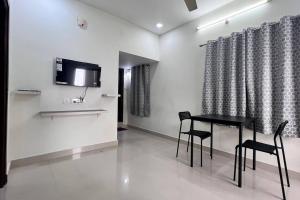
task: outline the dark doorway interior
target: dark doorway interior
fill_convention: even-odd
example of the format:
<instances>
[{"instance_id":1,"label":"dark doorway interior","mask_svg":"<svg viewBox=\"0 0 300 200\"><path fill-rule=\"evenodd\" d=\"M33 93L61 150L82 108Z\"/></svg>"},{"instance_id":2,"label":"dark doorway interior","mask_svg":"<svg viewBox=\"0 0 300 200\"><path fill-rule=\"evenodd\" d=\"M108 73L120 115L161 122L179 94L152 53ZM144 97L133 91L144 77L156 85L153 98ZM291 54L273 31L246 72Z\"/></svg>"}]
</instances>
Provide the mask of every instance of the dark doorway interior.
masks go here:
<instances>
[{"instance_id":1,"label":"dark doorway interior","mask_svg":"<svg viewBox=\"0 0 300 200\"><path fill-rule=\"evenodd\" d=\"M7 139L7 109L8 87L8 46L9 12L9 6L7 0L0 0L0 95L0 151L0 188L4 187L7 183L6 164L6 159Z\"/></svg>"},{"instance_id":2,"label":"dark doorway interior","mask_svg":"<svg viewBox=\"0 0 300 200\"><path fill-rule=\"evenodd\" d=\"M118 101L118 122L123 122L123 111L124 95L124 69L120 68L119 69L119 79L118 94L119 94Z\"/></svg>"}]
</instances>

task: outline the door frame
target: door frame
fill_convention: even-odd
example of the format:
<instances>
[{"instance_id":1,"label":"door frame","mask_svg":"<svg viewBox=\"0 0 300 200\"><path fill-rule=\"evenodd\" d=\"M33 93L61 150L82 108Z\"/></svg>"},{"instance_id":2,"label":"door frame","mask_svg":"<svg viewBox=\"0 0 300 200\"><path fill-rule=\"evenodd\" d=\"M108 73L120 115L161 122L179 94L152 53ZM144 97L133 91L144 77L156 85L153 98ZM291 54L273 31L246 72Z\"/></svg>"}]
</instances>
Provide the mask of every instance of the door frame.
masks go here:
<instances>
[{"instance_id":1,"label":"door frame","mask_svg":"<svg viewBox=\"0 0 300 200\"><path fill-rule=\"evenodd\" d=\"M1 112L0 113L0 188L4 187L7 182L7 115L8 93L8 73L9 51L9 5L8 0L0 0L0 94L1 92L0 99L0 108Z\"/></svg>"}]
</instances>

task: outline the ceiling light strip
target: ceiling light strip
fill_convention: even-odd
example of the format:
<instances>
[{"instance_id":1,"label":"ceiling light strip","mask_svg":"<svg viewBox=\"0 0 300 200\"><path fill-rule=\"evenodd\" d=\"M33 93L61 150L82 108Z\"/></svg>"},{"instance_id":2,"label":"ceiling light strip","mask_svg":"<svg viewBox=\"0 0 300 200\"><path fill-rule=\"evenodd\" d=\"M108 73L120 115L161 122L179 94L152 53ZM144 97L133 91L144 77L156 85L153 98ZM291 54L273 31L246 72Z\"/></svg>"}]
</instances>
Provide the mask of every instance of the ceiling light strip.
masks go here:
<instances>
[{"instance_id":1,"label":"ceiling light strip","mask_svg":"<svg viewBox=\"0 0 300 200\"><path fill-rule=\"evenodd\" d=\"M201 25L197 27L197 30L202 30L206 28L210 27L221 22L225 22L231 18L241 14L248 11L265 4L271 1L272 0L263 0L261 1L260 1L256 3L241 9L242 10L239 10L228 15L220 18L216 20L211 22L204 25Z\"/></svg>"}]
</instances>

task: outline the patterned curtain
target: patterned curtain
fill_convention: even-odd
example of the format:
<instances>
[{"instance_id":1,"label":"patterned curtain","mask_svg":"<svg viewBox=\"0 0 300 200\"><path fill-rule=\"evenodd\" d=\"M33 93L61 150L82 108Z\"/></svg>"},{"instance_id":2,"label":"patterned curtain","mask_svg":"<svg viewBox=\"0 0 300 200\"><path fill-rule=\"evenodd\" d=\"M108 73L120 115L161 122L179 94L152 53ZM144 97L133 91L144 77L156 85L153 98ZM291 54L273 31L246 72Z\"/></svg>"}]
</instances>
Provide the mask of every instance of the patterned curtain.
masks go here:
<instances>
[{"instance_id":1,"label":"patterned curtain","mask_svg":"<svg viewBox=\"0 0 300 200\"><path fill-rule=\"evenodd\" d=\"M150 65L139 65L141 66L136 66L131 69L131 83L130 100L130 104L131 114L134 115L142 117L149 117L150 115Z\"/></svg>"},{"instance_id":2,"label":"patterned curtain","mask_svg":"<svg viewBox=\"0 0 300 200\"><path fill-rule=\"evenodd\" d=\"M245 74L245 43L244 34L237 33L233 33L229 38L219 38L218 41L209 41L207 45L205 76L203 95L203 112L206 114L215 114L235 116L246 116L246 97Z\"/></svg>"},{"instance_id":3,"label":"patterned curtain","mask_svg":"<svg viewBox=\"0 0 300 200\"><path fill-rule=\"evenodd\" d=\"M279 23L265 23L259 28L250 28L239 34L235 33L229 38L221 38L217 41L212 41L208 42L207 49L205 79L203 95L203 110L205 114L213 114L236 115L254 117L257 119L258 130L263 133L268 134L274 133L279 123L285 120L290 121L284 132L285 136L296 137L300 137L300 36L300 16L295 17L285 17L281 19ZM227 83L221 86L219 82L236 82L231 75L224 75L224 71L232 71L232 64L228 65L223 60L228 58L227 62L238 63L236 68L240 68L240 72L245 72L236 74L238 78L244 80L245 84L239 85L240 93L235 92L232 90L224 90ZM241 53L238 53L239 58L230 56L235 50L232 45L235 35L241 35L240 48ZM224 54L220 53L220 47L223 40L228 40L230 45L227 48L228 54L224 59ZM234 104L230 107L236 107L237 111L226 113L228 98ZM227 94L220 97L218 91L223 89ZM242 62L235 62L231 59L239 60ZM228 76L228 78L220 78L220 77ZM237 100L242 97L245 100ZM218 106L224 107L221 110ZM224 101L220 105L219 101ZM240 101L240 105L235 103ZM247 96L242 95L238 97L241 93Z\"/></svg>"}]
</instances>

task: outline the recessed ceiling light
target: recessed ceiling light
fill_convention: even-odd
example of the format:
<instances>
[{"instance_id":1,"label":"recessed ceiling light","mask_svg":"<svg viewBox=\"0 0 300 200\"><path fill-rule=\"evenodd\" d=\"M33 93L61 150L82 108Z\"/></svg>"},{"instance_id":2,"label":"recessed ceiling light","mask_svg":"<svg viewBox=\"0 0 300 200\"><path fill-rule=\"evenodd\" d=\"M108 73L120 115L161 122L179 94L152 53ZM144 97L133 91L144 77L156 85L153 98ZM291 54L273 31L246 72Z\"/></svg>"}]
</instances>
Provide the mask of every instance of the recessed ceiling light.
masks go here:
<instances>
[{"instance_id":1,"label":"recessed ceiling light","mask_svg":"<svg viewBox=\"0 0 300 200\"><path fill-rule=\"evenodd\" d=\"M164 25L161 23L157 23L156 26L158 28L162 28Z\"/></svg>"}]
</instances>

